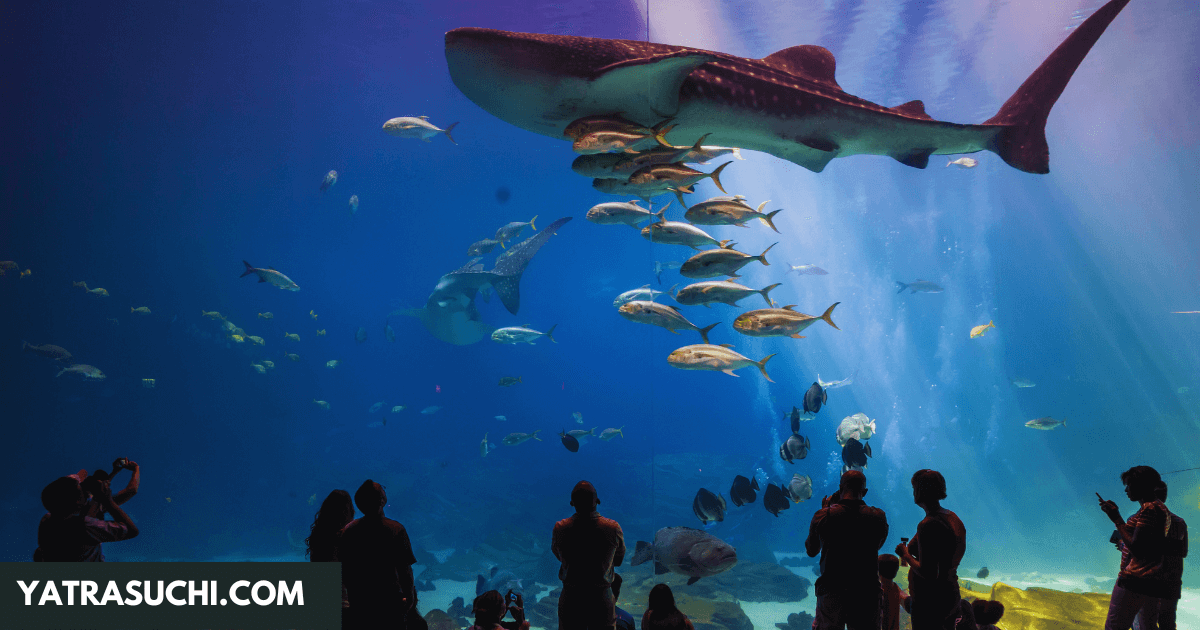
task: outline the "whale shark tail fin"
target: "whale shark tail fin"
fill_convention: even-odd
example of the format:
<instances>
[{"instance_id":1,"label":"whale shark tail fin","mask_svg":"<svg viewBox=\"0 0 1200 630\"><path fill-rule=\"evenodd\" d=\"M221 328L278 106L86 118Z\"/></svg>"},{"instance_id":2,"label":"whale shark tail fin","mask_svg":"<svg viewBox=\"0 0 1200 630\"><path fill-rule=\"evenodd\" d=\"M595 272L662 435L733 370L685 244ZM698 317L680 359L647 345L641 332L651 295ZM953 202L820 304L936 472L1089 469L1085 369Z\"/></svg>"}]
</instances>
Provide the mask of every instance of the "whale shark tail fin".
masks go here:
<instances>
[{"instance_id":1,"label":"whale shark tail fin","mask_svg":"<svg viewBox=\"0 0 1200 630\"><path fill-rule=\"evenodd\" d=\"M1007 163L1015 168L1029 173L1044 174L1049 172L1049 152L1045 134L1045 126L1049 113L1074 73L1095 43L1129 0L1110 0L1075 29L1024 82L1004 104L997 114L982 124L1006 127L994 139L989 149L996 153Z\"/></svg>"},{"instance_id":2,"label":"whale shark tail fin","mask_svg":"<svg viewBox=\"0 0 1200 630\"><path fill-rule=\"evenodd\" d=\"M520 299L519 286L521 277L533 256L559 228L572 218L566 217L554 222L538 233L514 246L503 258L498 261L491 273L496 276L491 283L502 303L510 313L515 314L519 311Z\"/></svg>"}]
</instances>

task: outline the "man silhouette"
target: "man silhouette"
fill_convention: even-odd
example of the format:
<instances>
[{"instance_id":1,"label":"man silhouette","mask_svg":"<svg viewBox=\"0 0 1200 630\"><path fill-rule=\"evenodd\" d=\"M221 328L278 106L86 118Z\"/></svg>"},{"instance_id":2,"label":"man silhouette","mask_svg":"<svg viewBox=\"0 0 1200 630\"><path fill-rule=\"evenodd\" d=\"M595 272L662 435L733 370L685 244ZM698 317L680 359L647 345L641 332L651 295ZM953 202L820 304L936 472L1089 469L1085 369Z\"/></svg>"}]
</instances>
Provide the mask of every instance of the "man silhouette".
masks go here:
<instances>
[{"instance_id":1,"label":"man silhouette","mask_svg":"<svg viewBox=\"0 0 1200 630\"><path fill-rule=\"evenodd\" d=\"M339 536L336 555L342 564L342 577L349 605L346 629L351 630L361 628L375 630L383 628L404 629L409 611L416 602L412 565L416 562L406 530L402 524L384 516L384 507L387 503L386 493L381 485L368 478L354 495L355 504L364 516L352 521L343 528Z\"/></svg>"},{"instance_id":2,"label":"man silhouette","mask_svg":"<svg viewBox=\"0 0 1200 630\"><path fill-rule=\"evenodd\" d=\"M888 536L888 524L883 510L866 505L863 498L867 492L865 476L860 470L850 470L842 474L838 496L822 498L822 508L814 514L805 546L810 558L821 554L820 565L821 574L816 583L817 600L814 630L840 630L846 626L851 630L879 629L881 588L878 576L878 552Z\"/></svg>"},{"instance_id":3,"label":"man silhouette","mask_svg":"<svg viewBox=\"0 0 1200 630\"><path fill-rule=\"evenodd\" d=\"M614 567L622 565L626 549L621 528L616 521L600 516L596 510L599 500L595 488L588 481L579 481L571 492L571 505L577 510L574 515L556 523L553 530L552 551L561 563L559 575L563 585L558 607L559 630L613 630L615 622L615 600L611 586L614 579Z\"/></svg>"}]
</instances>

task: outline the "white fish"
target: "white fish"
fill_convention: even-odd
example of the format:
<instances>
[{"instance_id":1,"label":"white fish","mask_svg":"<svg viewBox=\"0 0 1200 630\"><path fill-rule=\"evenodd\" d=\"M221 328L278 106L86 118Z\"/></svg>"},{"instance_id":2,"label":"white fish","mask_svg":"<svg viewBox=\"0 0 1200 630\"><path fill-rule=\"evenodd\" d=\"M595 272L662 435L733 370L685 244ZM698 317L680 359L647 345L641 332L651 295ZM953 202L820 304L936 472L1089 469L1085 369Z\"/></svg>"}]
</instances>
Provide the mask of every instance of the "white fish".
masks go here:
<instances>
[{"instance_id":1,"label":"white fish","mask_svg":"<svg viewBox=\"0 0 1200 630\"><path fill-rule=\"evenodd\" d=\"M402 405L396 405L391 408L391 412L394 413L399 413L405 409L406 407Z\"/></svg>"},{"instance_id":2,"label":"white fish","mask_svg":"<svg viewBox=\"0 0 1200 630\"><path fill-rule=\"evenodd\" d=\"M494 418L498 421L507 421L507 420L506 416L502 415L498 415Z\"/></svg>"},{"instance_id":3,"label":"white fish","mask_svg":"<svg viewBox=\"0 0 1200 630\"><path fill-rule=\"evenodd\" d=\"M459 123L451 123L446 129L441 129L428 122L428 116L419 116L417 117L398 117L386 121L382 127L385 132L396 137L420 139L428 143L433 136L443 133L452 143L457 144L451 134L452 129Z\"/></svg>"},{"instance_id":4,"label":"white fish","mask_svg":"<svg viewBox=\"0 0 1200 630\"><path fill-rule=\"evenodd\" d=\"M381 410L384 405L382 401L374 404L368 409L369 413L375 413Z\"/></svg>"},{"instance_id":5,"label":"white fish","mask_svg":"<svg viewBox=\"0 0 1200 630\"><path fill-rule=\"evenodd\" d=\"M1017 377L1010 380L1013 385L1018 388L1031 388L1036 386L1037 384L1026 378L1021 377Z\"/></svg>"},{"instance_id":6,"label":"white fish","mask_svg":"<svg viewBox=\"0 0 1200 630\"><path fill-rule=\"evenodd\" d=\"M443 407L437 406L428 406L420 412L423 414L428 415L433 414L439 411Z\"/></svg>"},{"instance_id":7,"label":"white fish","mask_svg":"<svg viewBox=\"0 0 1200 630\"><path fill-rule=\"evenodd\" d=\"M847 386L853 383L854 376L857 374L857 371L849 377L838 381L828 382L822 381L818 373L817 377L819 386L825 389L832 389Z\"/></svg>"},{"instance_id":8,"label":"white fish","mask_svg":"<svg viewBox=\"0 0 1200 630\"><path fill-rule=\"evenodd\" d=\"M283 290L296 291L300 290L298 285L285 275L271 268L254 268L248 262L244 261L245 270L240 277L244 277L253 273L258 275L260 283L268 283Z\"/></svg>"},{"instance_id":9,"label":"white fish","mask_svg":"<svg viewBox=\"0 0 1200 630\"><path fill-rule=\"evenodd\" d=\"M577 424L583 424L583 416L581 412L573 412L572 416Z\"/></svg>"},{"instance_id":10,"label":"white fish","mask_svg":"<svg viewBox=\"0 0 1200 630\"><path fill-rule=\"evenodd\" d=\"M639 207L636 199L629 202L614 202L602 203L592 207L586 214L587 220L600 225L627 225L636 229L639 228L638 223L649 220L664 220L665 206L657 212Z\"/></svg>"},{"instance_id":11,"label":"white fish","mask_svg":"<svg viewBox=\"0 0 1200 630\"><path fill-rule=\"evenodd\" d=\"M788 273L793 272L802 275L828 275L828 272L818 266L810 264L805 264L803 265L789 265Z\"/></svg>"},{"instance_id":12,"label":"white fish","mask_svg":"<svg viewBox=\"0 0 1200 630\"><path fill-rule=\"evenodd\" d=\"M654 290L650 289L650 285L646 284L639 288L624 292L614 299L613 306L618 308L627 303L633 301L653 301L658 297L666 293L668 294L673 293L677 285L673 286L667 292Z\"/></svg>"},{"instance_id":13,"label":"white fish","mask_svg":"<svg viewBox=\"0 0 1200 630\"><path fill-rule=\"evenodd\" d=\"M974 168L979 164L978 160L967 157L964 157L949 161L946 165L948 167L954 165L966 169Z\"/></svg>"},{"instance_id":14,"label":"white fish","mask_svg":"<svg viewBox=\"0 0 1200 630\"><path fill-rule=\"evenodd\" d=\"M355 215L359 207L359 199L357 195L352 195L349 200L349 205L351 216Z\"/></svg>"},{"instance_id":15,"label":"white fish","mask_svg":"<svg viewBox=\"0 0 1200 630\"><path fill-rule=\"evenodd\" d=\"M557 343L552 334L557 325L551 326L549 330L544 333L532 329L527 326L522 326L506 327L498 329L492 333L491 338L495 342L507 344L528 343L533 345L535 340L543 336L547 337L552 342Z\"/></svg>"}]
</instances>

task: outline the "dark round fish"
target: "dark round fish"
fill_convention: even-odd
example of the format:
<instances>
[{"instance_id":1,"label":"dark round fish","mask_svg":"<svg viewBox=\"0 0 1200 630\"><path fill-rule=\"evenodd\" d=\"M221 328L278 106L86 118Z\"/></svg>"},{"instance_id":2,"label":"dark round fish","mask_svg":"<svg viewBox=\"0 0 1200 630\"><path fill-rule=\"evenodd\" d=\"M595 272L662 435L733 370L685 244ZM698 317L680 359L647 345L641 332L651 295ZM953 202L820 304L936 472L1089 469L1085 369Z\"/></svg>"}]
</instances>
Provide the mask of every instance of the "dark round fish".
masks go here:
<instances>
[{"instance_id":1,"label":"dark round fish","mask_svg":"<svg viewBox=\"0 0 1200 630\"><path fill-rule=\"evenodd\" d=\"M807 457L811 444L809 439L796 433L792 433L780 446L780 457L785 461L791 463L796 459L803 459Z\"/></svg>"},{"instance_id":2,"label":"dark round fish","mask_svg":"<svg viewBox=\"0 0 1200 630\"><path fill-rule=\"evenodd\" d=\"M719 495L715 495L710 491L704 488L698 490L693 502L693 512L702 523L717 522L723 521L726 509L726 504L724 498Z\"/></svg>"},{"instance_id":3,"label":"dark round fish","mask_svg":"<svg viewBox=\"0 0 1200 630\"><path fill-rule=\"evenodd\" d=\"M560 433L562 443L570 452L578 452L580 445L577 439L565 432Z\"/></svg>"},{"instance_id":4,"label":"dark round fish","mask_svg":"<svg viewBox=\"0 0 1200 630\"><path fill-rule=\"evenodd\" d=\"M803 405L805 412L815 414L819 412L821 408L827 401L828 396L826 391L821 387L819 383L814 382L804 396Z\"/></svg>"},{"instance_id":5,"label":"dark round fish","mask_svg":"<svg viewBox=\"0 0 1200 630\"><path fill-rule=\"evenodd\" d=\"M977 578L987 578L989 574L989 569L985 566L980 569L977 574Z\"/></svg>"},{"instance_id":6,"label":"dark round fish","mask_svg":"<svg viewBox=\"0 0 1200 630\"><path fill-rule=\"evenodd\" d=\"M851 438L846 441L842 451L842 458L844 465L843 472L854 469L861 470L867 466L868 457L872 456L871 449L869 444L865 445L855 438Z\"/></svg>"},{"instance_id":7,"label":"dark round fish","mask_svg":"<svg viewBox=\"0 0 1200 630\"><path fill-rule=\"evenodd\" d=\"M790 428L793 433L798 433L801 420L802 422L802 413L800 409L794 406L793 409L786 416L790 422Z\"/></svg>"},{"instance_id":8,"label":"dark round fish","mask_svg":"<svg viewBox=\"0 0 1200 630\"><path fill-rule=\"evenodd\" d=\"M741 475L737 475L733 481L730 491L731 499L736 506L740 506L754 502L757 497L756 491L760 489L757 479L750 479Z\"/></svg>"},{"instance_id":9,"label":"dark round fish","mask_svg":"<svg viewBox=\"0 0 1200 630\"><path fill-rule=\"evenodd\" d=\"M791 505L783 490L778 486L774 484L768 484L764 493L764 507L772 514L777 517L781 511L789 509Z\"/></svg>"}]
</instances>

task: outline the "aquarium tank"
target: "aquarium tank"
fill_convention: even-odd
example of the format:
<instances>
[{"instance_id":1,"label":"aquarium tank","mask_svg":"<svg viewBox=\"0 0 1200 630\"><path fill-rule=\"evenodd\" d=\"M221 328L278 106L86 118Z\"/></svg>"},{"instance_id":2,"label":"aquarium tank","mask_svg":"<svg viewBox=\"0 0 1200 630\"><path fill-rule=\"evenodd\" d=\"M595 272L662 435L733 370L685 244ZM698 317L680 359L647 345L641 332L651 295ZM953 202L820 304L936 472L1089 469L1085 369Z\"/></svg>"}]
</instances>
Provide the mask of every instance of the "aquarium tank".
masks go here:
<instances>
[{"instance_id":1,"label":"aquarium tank","mask_svg":"<svg viewBox=\"0 0 1200 630\"><path fill-rule=\"evenodd\" d=\"M967 540L957 571L963 596L1010 602L1000 628L1027 628L1039 613L1066 628L1101 627L1121 561L1097 494L1133 515L1120 475L1132 466L1153 466L1169 489L1166 508L1200 529L1200 179L1194 174L1200 154L1200 8L1184 1L866 0L381 1L13 3L4 6L0 346L4 459L10 476L0 492L0 560L28 562L37 544L41 489L56 478L126 457L139 465L140 489L124 506L141 535L103 546L108 561L302 561L313 516L329 492L377 480L412 541L421 616L438 609L463 628L477 587L518 578L534 628L557 628L558 564L550 548L553 523L572 514L571 487L587 479L625 536L621 607L641 618L651 586L666 582L698 628L744 630L808 628L820 566L804 552L812 518L849 468L864 471L868 504L884 509L891 530L877 554L892 553L924 517L909 480L920 469L940 470ZM737 565L702 579L631 562L639 543L670 527L689 527L736 548ZM1178 627L1200 627L1200 572L1185 559Z\"/></svg>"}]
</instances>

